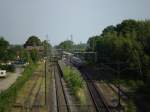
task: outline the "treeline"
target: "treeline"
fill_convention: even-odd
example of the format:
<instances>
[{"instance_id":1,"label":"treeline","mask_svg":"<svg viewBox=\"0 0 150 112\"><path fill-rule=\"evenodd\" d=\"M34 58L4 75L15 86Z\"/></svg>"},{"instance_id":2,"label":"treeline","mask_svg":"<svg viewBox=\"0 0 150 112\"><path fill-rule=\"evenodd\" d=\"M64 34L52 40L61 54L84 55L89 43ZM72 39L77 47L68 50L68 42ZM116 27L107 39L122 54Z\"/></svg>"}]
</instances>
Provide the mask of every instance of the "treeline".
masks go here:
<instances>
[{"instance_id":1,"label":"treeline","mask_svg":"<svg viewBox=\"0 0 150 112\"><path fill-rule=\"evenodd\" d=\"M118 66L114 66L120 62L119 67L124 67L129 68L128 71L132 69L133 69L131 73L131 71L124 74L127 77L141 78L143 81L148 83L150 78L150 74L149 76L150 70L149 71L150 63L150 20L141 21L131 20L125 20L121 22L123 23L118 24L115 26L109 26L107 27L103 30L102 34L89 38L88 43L87 41L88 46L87 50L89 51L93 51L97 53L97 60L96 64L100 65L101 63L105 64L109 63L109 66L114 69Z\"/></svg>"},{"instance_id":2,"label":"treeline","mask_svg":"<svg viewBox=\"0 0 150 112\"><path fill-rule=\"evenodd\" d=\"M6 61L15 59L16 55L16 47L14 48L15 47L10 47L10 46L9 42L2 37L0 37L0 62L6 62Z\"/></svg>"},{"instance_id":3,"label":"treeline","mask_svg":"<svg viewBox=\"0 0 150 112\"><path fill-rule=\"evenodd\" d=\"M55 48L64 50L70 52L81 51L85 51L87 46L86 44L82 43L76 44L72 41L71 40L67 40L62 42L57 46L55 46Z\"/></svg>"},{"instance_id":4,"label":"treeline","mask_svg":"<svg viewBox=\"0 0 150 112\"><path fill-rule=\"evenodd\" d=\"M30 36L27 40L24 45L11 45L8 41L3 38L5 37L0 37L0 63L5 63L13 61L17 59L20 59L26 62L36 62L41 58L45 56L46 56L46 51L51 48L51 46L46 40L42 41L38 38L40 37L34 36ZM29 45L30 49L27 48Z\"/></svg>"}]
</instances>

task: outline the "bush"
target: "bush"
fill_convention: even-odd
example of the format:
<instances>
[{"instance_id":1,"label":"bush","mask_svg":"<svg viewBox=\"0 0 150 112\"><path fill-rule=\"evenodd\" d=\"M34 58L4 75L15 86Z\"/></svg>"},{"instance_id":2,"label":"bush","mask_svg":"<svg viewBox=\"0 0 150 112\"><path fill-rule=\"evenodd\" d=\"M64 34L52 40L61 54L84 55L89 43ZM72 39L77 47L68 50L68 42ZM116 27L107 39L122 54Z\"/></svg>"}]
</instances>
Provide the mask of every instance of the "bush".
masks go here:
<instances>
[{"instance_id":1,"label":"bush","mask_svg":"<svg viewBox=\"0 0 150 112\"><path fill-rule=\"evenodd\" d=\"M5 70L10 72L14 72L15 70L15 69L14 65L0 65L0 69Z\"/></svg>"},{"instance_id":2,"label":"bush","mask_svg":"<svg viewBox=\"0 0 150 112\"><path fill-rule=\"evenodd\" d=\"M83 85L83 81L80 74L77 70L74 69L69 66L65 66L63 72L64 70L64 79L67 81L74 92L74 93L80 89L80 87L81 89Z\"/></svg>"}]
</instances>

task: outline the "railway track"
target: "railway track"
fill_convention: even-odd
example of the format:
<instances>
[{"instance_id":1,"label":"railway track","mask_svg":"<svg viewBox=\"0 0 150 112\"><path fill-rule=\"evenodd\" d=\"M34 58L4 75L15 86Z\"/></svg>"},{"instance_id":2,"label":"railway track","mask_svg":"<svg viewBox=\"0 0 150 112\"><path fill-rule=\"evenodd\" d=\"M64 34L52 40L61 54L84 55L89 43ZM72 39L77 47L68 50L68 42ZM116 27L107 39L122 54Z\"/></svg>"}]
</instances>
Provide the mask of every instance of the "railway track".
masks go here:
<instances>
[{"instance_id":1,"label":"railway track","mask_svg":"<svg viewBox=\"0 0 150 112\"><path fill-rule=\"evenodd\" d=\"M95 108L96 112L112 112L110 108L109 109L109 105L108 105L106 100L100 91L98 89L96 84L95 86L95 84L92 80L89 74L83 67L79 67L72 63L65 63L68 64L71 66L75 66L82 74L84 79L85 79L88 91L89 91L91 98L93 102L93 104Z\"/></svg>"},{"instance_id":2,"label":"railway track","mask_svg":"<svg viewBox=\"0 0 150 112\"><path fill-rule=\"evenodd\" d=\"M128 95L127 93L128 92L126 92L120 87L116 84L112 83L109 83L104 81L105 84L106 82L106 84L114 93L119 94L118 89L120 92L120 97L123 99L129 99L130 97L129 93ZM104 74L106 78L106 75L107 77L107 79L111 79L111 77L105 74L103 72L100 74ZM89 70L93 73L91 74L97 74L97 72L93 70ZM98 73L99 73L99 72L98 71Z\"/></svg>"},{"instance_id":3,"label":"railway track","mask_svg":"<svg viewBox=\"0 0 150 112\"><path fill-rule=\"evenodd\" d=\"M38 80L38 76L34 76L33 78L32 76L30 80L33 80L34 78L34 83L32 84L30 90L29 88L29 92L26 97L26 98L23 103L24 104L20 106L18 105L16 106L15 104L15 107L21 107L19 112L22 112L29 109L30 107L31 109L30 103L29 105L31 97L33 93L33 91L36 85L36 81Z\"/></svg>"},{"instance_id":4,"label":"railway track","mask_svg":"<svg viewBox=\"0 0 150 112\"><path fill-rule=\"evenodd\" d=\"M67 97L65 91L62 80L62 72L58 63L55 63L54 66L54 74L55 80L56 94L56 98L57 108L57 112L71 112L71 109L70 109Z\"/></svg>"},{"instance_id":5,"label":"railway track","mask_svg":"<svg viewBox=\"0 0 150 112\"><path fill-rule=\"evenodd\" d=\"M16 111L17 112L27 112L27 111L31 112L31 111L35 112L39 112L39 105L40 107L39 100L39 92L40 92L43 79L42 78L41 73L37 73L33 75L34 76L30 78L30 86L28 86L28 89L23 97L21 97L22 101L17 103L17 102L14 104L12 112Z\"/></svg>"},{"instance_id":6,"label":"railway track","mask_svg":"<svg viewBox=\"0 0 150 112\"><path fill-rule=\"evenodd\" d=\"M44 79L43 78L40 82L40 84L37 92L35 96L34 102L32 108L33 112L40 112L40 110L39 110L41 105L40 102L40 95L39 97L40 93L39 95L42 85Z\"/></svg>"},{"instance_id":7,"label":"railway track","mask_svg":"<svg viewBox=\"0 0 150 112\"><path fill-rule=\"evenodd\" d=\"M111 84L105 83L107 84L109 88L112 88L110 89L116 93L116 94L120 94L120 97L123 99L129 99L131 97L125 92L123 91L125 90L123 90L116 85L115 84ZM119 89L120 93L118 91Z\"/></svg>"},{"instance_id":8,"label":"railway track","mask_svg":"<svg viewBox=\"0 0 150 112\"><path fill-rule=\"evenodd\" d=\"M38 112L39 108L38 109L39 105L37 107L38 99L39 91L40 91L42 83L42 79L40 80L41 75L40 77L39 73L36 77L35 75L36 79L35 77L34 82L31 88L25 101L24 100L24 104L20 112L25 111L23 110L29 111L27 110L31 111L33 108L38 111L35 112ZM38 88L35 94L36 85L37 86L38 86ZM37 84L38 82L36 81L40 81L40 84L38 85Z\"/></svg>"},{"instance_id":9,"label":"railway track","mask_svg":"<svg viewBox=\"0 0 150 112\"><path fill-rule=\"evenodd\" d=\"M88 72L82 68L79 68L80 72L82 73L84 78L86 81L87 87L89 91L91 97L96 110L96 112L111 112L111 110L108 105L107 102L102 94L98 89L94 82L92 81Z\"/></svg>"}]
</instances>

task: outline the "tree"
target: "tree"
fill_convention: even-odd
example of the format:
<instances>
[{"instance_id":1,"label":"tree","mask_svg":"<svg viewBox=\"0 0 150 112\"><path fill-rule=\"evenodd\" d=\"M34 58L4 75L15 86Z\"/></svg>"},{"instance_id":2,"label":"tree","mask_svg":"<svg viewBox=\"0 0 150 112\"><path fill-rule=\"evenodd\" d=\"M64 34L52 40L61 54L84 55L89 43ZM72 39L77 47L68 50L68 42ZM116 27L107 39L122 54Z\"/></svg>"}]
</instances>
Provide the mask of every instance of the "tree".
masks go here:
<instances>
[{"instance_id":1,"label":"tree","mask_svg":"<svg viewBox=\"0 0 150 112\"><path fill-rule=\"evenodd\" d=\"M9 46L9 42L7 41L2 37L0 37L0 60L2 61L6 61L7 60L6 56L8 56L6 54Z\"/></svg>"},{"instance_id":2,"label":"tree","mask_svg":"<svg viewBox=\"0 0 150 112\"><path fill-rule=\"evenodd\" d=\"M103 36L109 34L110 33L111 34L115 32L116 32L116 27L112 25L107 27L103 30L103 31L101 35Z\"/></svg>"},{"instance_id":3,"label":"tree","mask_svg":"<svg viewBox=\"0 0 150 112\"><path fill-rule=\"evenodd\" d=\"M141 69L145 77L147 77L150 71L146 68L149 67L150 67L150 20L142 21L128 20L124 20L123 22L115 26L109 26L104 29L101 35L90 37L87 43L88 45L88 50L97 52L97 58L98 62L96 63L103 63L101 62L108 63L114 63L118 61L124 62L124 63L128 62L128 65L126 65L130 68L137 68ZM140 74L136 73L134 73L138 76ZM130 75L126 75L129 76L130 78Z\"/></svg>"},{"instance_id":4,"label":"tree","mask_svg":"<svg viewBox=\"0 0 150 112\"><path fill-rule=\"evenodd\" d=\"M42 44L44 47L45 48L51 48L52 47L50 43L47 42L49 41L44 40L42 43Z\"/></svg>"},{"instance_id":5,"label":"tree","mask_svg":"<svg viewBox=\"0 0 150 112\"><path fill-rule=\"evenodd\" d=\"M73 45L73 50L81 51L85 51L87 46L87 44L83 43L79 43L81 44L77 44Z\"/></svg>"},{"instance_id":6,"label":"tree","mask_svg":"<svg viewBox=\"0 0 150 112\"><path fill-rule=\"evenodd\" d=\"M46 56L47 54L47 52L51 52L52 46L49 42L48 44L48 41L44 40L42 43L42 44L44 47L44 54L42 55Z\"/></svg>"},{"instance_id":7,"label":"tree","mask_svg":"<svg viewBox=\"0 0 150 112\"><path fill-rule=\"evenodd\" d=\"M41 44L41 40L36 36L30 36L26 42L25 41L24 47L29 46L40 46Z\"/></svg>"},{"instance_id":8,"label":"tree","mask_svg":"<svg viewBox=\"0 0 150 112\"><path fill-rule=\"evenodd\" d=\"M58 45L58 48L66 50L69 50L73 48L73 42L71 40L67 40L62 42Z\"/></svg>"},{"instance_id":9,"label":"tree","mask_svg":"<svg viewBox=\"0 0 150 112\"><path fill-rule=\"evenodd\" d=\"M118 35L122 34L122 35L126 36L127 33L130 33L138 31L139 25L137 21L130 19L122 21L122 23L117 25L116 28L117 33L118 31Z\"/></svg>"},{"instance_id":10,"label":"tree","mask_svg":"<svg viewBox=\"0 0 150 112\"><path fill-rule=\"evenodd\" d=\"M99 40L97 39L101 37L97 35L98 36L94 36L88 39L87 44L88 47L87 48L88 51L95 51L96 41Z\"/></svg>"},{"instance_id":11,"label":"tree","mask_svg":"<svg viewBox=\"0 0 150 112\"><path fill-rule=\"evenodd\" d=\"M35 63L39 60L39 56L37 51L34 49L33 49L30 54L30 56L33 62Z\"/></svg>"},{"instance_id":12,"label":"tree","mask_svg":"<svg viewBox=\"0 0 150 112\"><path fill-rule=\"evenodd\" d=\"M3 51L7 49L9 45L9 42L7 41L2 37L0 37L0 51Z\"/></svg>"}]
</instances>

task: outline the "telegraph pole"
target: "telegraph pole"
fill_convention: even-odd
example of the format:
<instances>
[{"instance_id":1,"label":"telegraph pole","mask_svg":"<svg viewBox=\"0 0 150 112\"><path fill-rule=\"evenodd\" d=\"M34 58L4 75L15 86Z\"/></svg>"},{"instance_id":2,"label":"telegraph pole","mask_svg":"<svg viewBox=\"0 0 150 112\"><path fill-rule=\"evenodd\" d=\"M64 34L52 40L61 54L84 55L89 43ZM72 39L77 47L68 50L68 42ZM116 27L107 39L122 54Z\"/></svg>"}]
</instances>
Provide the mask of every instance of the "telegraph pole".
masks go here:
<instances>
[{"instance_id":1,"label":"telegraph pole","mask_svg":"<svg viewBox=\"0 0 150 112\"><path fill-rule=\"evenodd\" d=\"M47 103L47 79L46 81L47 75L47 62L48 58L47 60L48 56L48 52L47 54L48 50L48 45L47 47L48 39L48 35L46 35L46 41L45 45L46 43L45 48L45 106Z\"/></svg>"},{"instance_id":2,"label":"telegraph pole","mask_svg":"<svg viewBox=\"0 0 150 112\"><path fill-rule=\"evenodd\" d=\"M121 106L121 102L120 89L119 78L120 80L120 71L121 73L120 68L121 64L119 60L117 63L117 78L118 82L117 80L118 84L117 83L118 87L118 105L119 109Z\"/></svg>"},{"instance_id":3,"label":"telegraph pole","mask_svg":"<svg viewBox=\"0 0 150 112\"><path fill-rule=\"evenodd\" d=\"M47 75L46 69L47 69L46 65L48 65L46 63L47 59L45 57L45 106L47 103L47 96L46 91L47 93L46 87L47 89L47 85L46 82L47 84L46 77L46 73Z\"/></svg>"}]
</instances>

